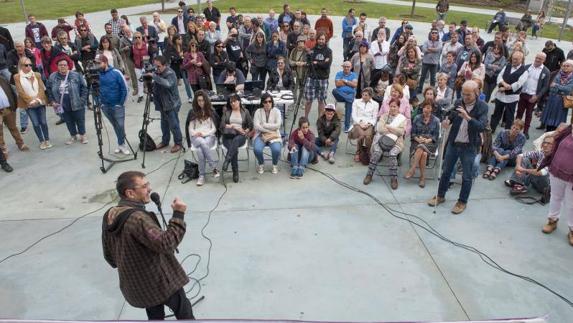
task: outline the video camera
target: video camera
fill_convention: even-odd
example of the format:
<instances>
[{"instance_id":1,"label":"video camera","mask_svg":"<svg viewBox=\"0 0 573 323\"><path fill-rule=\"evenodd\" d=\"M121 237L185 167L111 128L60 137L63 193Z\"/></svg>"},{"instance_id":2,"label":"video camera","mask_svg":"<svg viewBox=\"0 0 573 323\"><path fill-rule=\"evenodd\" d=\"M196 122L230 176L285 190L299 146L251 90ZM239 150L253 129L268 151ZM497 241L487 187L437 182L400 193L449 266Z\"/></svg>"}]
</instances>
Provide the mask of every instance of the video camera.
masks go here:
<instances>
[{"instance_id":1,"label":"video camera","mask_svg":"<svg viewBox=\"0 0 573 323\"><path fill-rule=\"evenodd\" d=\"M99 64L97 63L93 60L86 61L86 62L84 70L85 72L86 81L88 85L95 89L99 88L100 72L101 70Z\"/></svg>"}]
</instances>

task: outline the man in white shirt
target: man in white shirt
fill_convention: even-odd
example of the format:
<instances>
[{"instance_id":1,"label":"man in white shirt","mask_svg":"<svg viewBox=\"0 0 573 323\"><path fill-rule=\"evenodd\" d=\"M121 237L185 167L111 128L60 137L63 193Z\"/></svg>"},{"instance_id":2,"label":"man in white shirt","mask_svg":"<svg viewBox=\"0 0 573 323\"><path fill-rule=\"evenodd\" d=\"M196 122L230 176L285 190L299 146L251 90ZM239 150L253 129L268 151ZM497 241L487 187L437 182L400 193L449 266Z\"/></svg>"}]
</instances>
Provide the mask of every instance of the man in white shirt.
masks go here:
<instances>
[{"instance_id":1,"label":"man in white shirt","mask_svg":"<svg viewBox=\"0 0 573 323\"><path fill-rule=\"evenodd\" d=\"M519 51L514 51L511 56L511 63L505 66L500 72L497 78L498 90L496 96L496 100L494 112L491 117L490 126L493 134L502 118L505 123L505 129L510 129L514 121L515 109L523 86L527 80L529 73L523 64L524 58L523 52Z\"/></svg>"},{"instance_id":2,"label":"man in white shirt","mask_svg":"<svg viewBox=\"0 0 573 323\"><path fill-rule=\"evenodd\" d=\"M550 78L550 70L543 64L546 58L546 54L540 51L536 56L533 64L526 66L528 73L528 78L521 92L518 104L516 118L521 120L525 112L525 120L524 133L527 139L529 139L528 131L531 123L533 110L541 97L549 90Z\"/></svg>"}]
</instances>

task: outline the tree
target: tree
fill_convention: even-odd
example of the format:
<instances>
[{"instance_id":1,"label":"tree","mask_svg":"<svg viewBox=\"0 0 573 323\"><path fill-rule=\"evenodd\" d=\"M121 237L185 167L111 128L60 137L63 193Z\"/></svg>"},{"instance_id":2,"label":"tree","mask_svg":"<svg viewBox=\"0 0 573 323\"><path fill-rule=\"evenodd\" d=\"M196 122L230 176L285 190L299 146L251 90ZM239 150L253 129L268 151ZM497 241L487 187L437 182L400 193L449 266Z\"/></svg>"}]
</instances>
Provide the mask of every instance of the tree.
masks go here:
<instances>
[{"instance_id":1,"label":"tree","mask_svg":"<svg viewBox=\"0 0 573 323\"><path fill-rule=\"evenodd\" d=\"M412 6L411 10L410 17L414 17L415 8L416 4L416 0L413 0Z\"/></svg>"}]
</instances>

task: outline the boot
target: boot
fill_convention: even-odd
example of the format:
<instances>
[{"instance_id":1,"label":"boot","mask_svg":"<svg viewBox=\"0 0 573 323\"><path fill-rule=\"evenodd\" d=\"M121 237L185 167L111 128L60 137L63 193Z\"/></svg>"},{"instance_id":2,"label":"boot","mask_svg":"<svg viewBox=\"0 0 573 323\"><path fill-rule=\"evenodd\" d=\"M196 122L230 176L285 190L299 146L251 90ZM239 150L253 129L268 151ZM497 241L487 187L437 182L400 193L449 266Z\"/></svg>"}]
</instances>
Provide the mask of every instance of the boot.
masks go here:
<instances>
[{"instance_id":1,"label":"boot","mask_svg":"<svg viewBox=\"0 0 573 323\"><path fill-rule=\"evenodd\" d=\"M542 231L543 233L548 234L549 234L556 230L558 222L558 218L557 220L554 220L548 219L548 222L543 226Z\"/></svg>"},{"instance_id":2,"label":"boot","mask_svg":"<svg viewBox=\"0 0 573 323\"><path fill-rule=\"evenodd\" d=\"M234 183L238 183L239 181L239 173L237 169L233 169L233 171L232 178Z\"/></svg>"},{"instance_id":3,"label":"boot","mask_svg":"<svg viewBox=\"0 0 573 323\"><path fill-rule=\"evenodd\" d=\"M230 159L230 158L227 154L223 163L222 168L223 171L227 171L231 160ZM233 172L235 172L234 170Z\"/></svg>"}]
</instances>

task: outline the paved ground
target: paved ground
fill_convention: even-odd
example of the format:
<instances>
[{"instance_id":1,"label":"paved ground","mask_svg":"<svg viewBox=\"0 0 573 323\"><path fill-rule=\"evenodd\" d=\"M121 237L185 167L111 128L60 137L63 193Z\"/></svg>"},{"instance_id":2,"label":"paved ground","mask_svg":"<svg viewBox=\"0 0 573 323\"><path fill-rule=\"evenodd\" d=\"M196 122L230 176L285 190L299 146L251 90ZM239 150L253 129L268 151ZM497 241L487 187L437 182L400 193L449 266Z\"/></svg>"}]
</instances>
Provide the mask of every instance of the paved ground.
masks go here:
<instances>
[{"instance_id":1,"label":"paved ground","mask_svg":"<svg viewBox=\"0 0 573 323\"><path fill-rule=\"evenodd\" d=\"M459 320L550 315L550 322L570 322L573 311L571 307L543 289L488 267L476 256L440 240L414 225L396 218L365 195L348 190L316 172L308 171L302 180L289 180L284 164L279 175L255 174L251 154L251 167L238 184L230 183L205 232L213 241L209 276L203 281L201 294L207 297L195 310L199 318L294 319L336 321ZM54 116L50 112L49 121L54 149L40 152L32 131L24 137L33 149L28 153L18 152L9 137L11 162L16 169L12 174L0 173L0 185L3 189L0 213L0 259L25 250L43 236L62 230L38 243L22 254L0 263L0 317L30 319L145 319L145 312L125 304L118 288L117 274L103 260L100 244L101 216L113 197L114 178L123 171L130 169L140 170L141 160L117 165L105 176L99 172L92 115L88 114L87 122L90 144L64 146L67 132L63 126L54 126ZM572 250L566 241L566 228L562 225L552 236L540 233L547 207L522 205L510 198L501 178L493 183L477 178L467 211L459 217L449 213L461 186L456 185L447 197L449 201L434 212L423 202L435 193L435 181L429 181L426 189L401 179L399 190L391 191L387 182L378 176L367 188L361 184L366 169L354 163L344 152L344 136L335 166L320 163L315 167L377 197L387 207L418 215L446 237L475 247L485 252L507 269L535 278L571 299L573 283L567 274L573 266ZM171 177L181 172L183 159L191 159L190 153L175 155L165 152L152 152L147 155L147 173L153 187L167 202L180 195L190 206L187 220L189 230L180 248L179 259L190 253L198 253L202 259L192 277L199 278L207 273L208 242L199 234L225 188L211 179L200 189L192 183L182 184ZM129 102L127 109L127 131L129 139L135 142L144 106ZM338 36L332 43L335 59L332 76L341 64L341 42ZM149 130L154 139L160 135L159 125L153 122ZM413 23L420 39L428 24ZM533 53L541 49L542 39L529 42ZM198 258L193 256L183 264L191 272ZM190 106L186 103L179 117L183 120ZM335 18L336 34L340 34L340 18ZM391 21L388 25L394 30L399 22ZM102 22L90 17L90 21L97 26ZM104 133L105 151L109 146Z\"/></svg>"}]
</instances>

